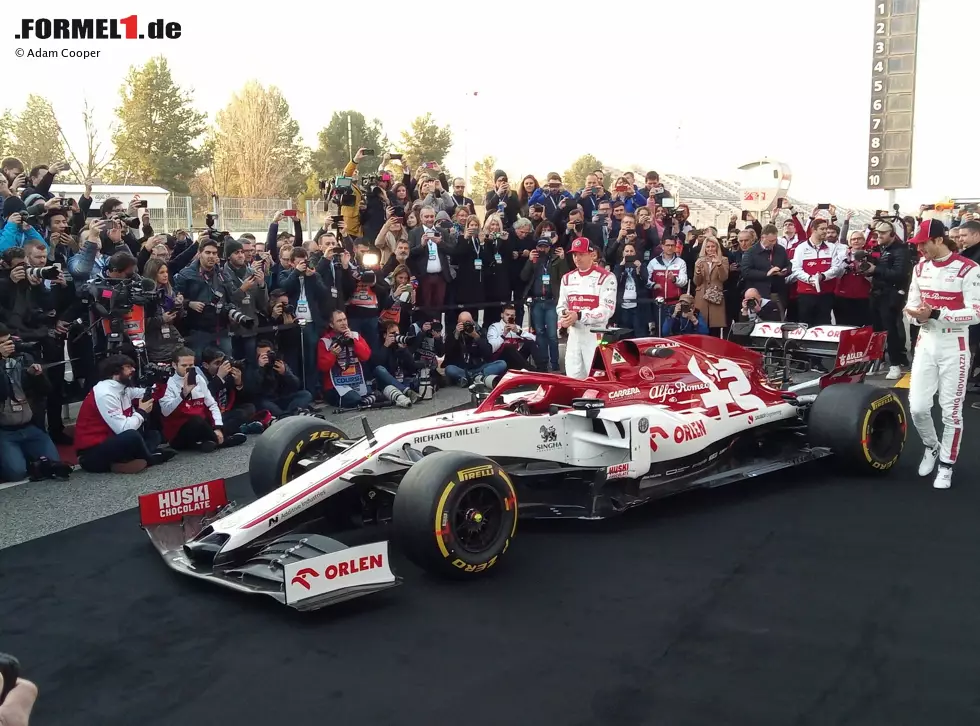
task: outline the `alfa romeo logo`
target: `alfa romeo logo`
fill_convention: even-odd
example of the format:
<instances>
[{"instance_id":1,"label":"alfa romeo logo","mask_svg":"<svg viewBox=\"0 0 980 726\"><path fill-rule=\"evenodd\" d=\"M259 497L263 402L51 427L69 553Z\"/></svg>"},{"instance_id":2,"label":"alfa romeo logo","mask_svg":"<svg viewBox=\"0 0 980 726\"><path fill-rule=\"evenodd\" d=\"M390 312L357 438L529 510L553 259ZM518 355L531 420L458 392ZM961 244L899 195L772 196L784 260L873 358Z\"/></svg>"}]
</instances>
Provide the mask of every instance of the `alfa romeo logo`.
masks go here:
<instances>
[{"instance_id":1,"label":"alfa romeo logo","mask_svg":"<svg viewBox=\"0 0 980 726\"><path fill-rule=\"evenodd\" d=\"M649 421L645 418L641 418L638 422L638 429L640 433L646 433L649 429Z\"/></svg>"}]
</instances>

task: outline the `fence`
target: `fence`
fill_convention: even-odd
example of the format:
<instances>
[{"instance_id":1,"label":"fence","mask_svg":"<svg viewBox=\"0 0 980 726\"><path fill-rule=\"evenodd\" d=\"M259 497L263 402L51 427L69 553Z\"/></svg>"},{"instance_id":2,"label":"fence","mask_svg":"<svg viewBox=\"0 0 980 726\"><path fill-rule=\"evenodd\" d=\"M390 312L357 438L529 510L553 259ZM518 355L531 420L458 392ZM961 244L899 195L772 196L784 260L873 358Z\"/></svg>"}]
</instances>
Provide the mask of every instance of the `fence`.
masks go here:
<instances>
[{"instance_id":1,"label":"fence","mask_svg":"<svg viewBox=\"0 0 980 726\"><path fill-rule=\"evenodd\" d=\"M147 208L152 226L155 232L172 234L177 229L189 230L192 226L192 196L182 196L170 195L167 199L166 209L152 208Z\"/></svg>"},{"instance_id":2,"label":"fence","mask_svg":"<svg viewBox=\"0 0 980 726\"><path fill-rule=\"evenodd\" d=\"M260 199L228 198L219 198L219 220L216 225L219 230L226 231L237 237L246 232L254 234L258 238L263 239L276 213L283 210L292 208L292 199Z\"/></svg>"}]
</instances>

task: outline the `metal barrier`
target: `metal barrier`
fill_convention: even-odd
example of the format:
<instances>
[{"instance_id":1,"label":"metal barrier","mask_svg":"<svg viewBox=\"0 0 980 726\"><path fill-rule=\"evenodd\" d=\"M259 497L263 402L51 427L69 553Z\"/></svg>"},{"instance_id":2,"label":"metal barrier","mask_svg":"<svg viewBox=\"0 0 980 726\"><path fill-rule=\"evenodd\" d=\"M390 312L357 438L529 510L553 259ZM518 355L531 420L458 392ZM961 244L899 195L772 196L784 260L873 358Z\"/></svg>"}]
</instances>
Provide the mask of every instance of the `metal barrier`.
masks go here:
<instances>
[{"instance_id":1,"label":"metal barrier","mask_svg":"<svg viewBox=\"0 0 980 726\"><path fill-rule=\"evenodd\" d=\"M178 229L189 230L193 224L192 196L182 196L170 195L167 199L166 209L152 208L147 208L150 217L150 221L155 233L165 233L172 234Z\"/></svg>"},{"instance_id":2,"label":"metal barrier","mask_svg":"<svg viewBox=\"0 0 980 726\"><path fill-rule=\"evenodd\" d=\"M229 232L236 237L246 232L251 233L263 239L275 215L279 211L292 208L292 199L256 199L234 198L225 197L219 199L219 220L217 224L218 229Z\"/></svg>"}]
</instances>

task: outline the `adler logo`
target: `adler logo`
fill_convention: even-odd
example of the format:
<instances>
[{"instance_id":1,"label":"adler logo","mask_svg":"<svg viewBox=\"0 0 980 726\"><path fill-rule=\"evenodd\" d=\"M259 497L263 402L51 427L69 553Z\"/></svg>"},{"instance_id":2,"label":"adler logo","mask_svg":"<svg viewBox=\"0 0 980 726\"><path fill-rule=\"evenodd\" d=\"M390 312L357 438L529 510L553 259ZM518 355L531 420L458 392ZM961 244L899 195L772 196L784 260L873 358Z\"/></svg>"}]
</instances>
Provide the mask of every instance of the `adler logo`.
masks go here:
<instances>
[{"instance_id":1,"label":"adler logo","mask_svg":"<svg viewBox=\"0 0 980 726\"><path fill-rule=\"evenodd\" d=\"M865 354L862 352L853 352L839 356L838 365L844 366L860 362L864 360Z\"/></svg>"},{"instance_id":2,"label":"adler logo","mask_svg":"<svg viewBox=\"0 0 980 726\"><path fill-rule=\"evenodd\" d=\"M640 389L635 387L609 393L607 398L610 400L624 398L640 394Z\"/></svg>"}]
</instances>

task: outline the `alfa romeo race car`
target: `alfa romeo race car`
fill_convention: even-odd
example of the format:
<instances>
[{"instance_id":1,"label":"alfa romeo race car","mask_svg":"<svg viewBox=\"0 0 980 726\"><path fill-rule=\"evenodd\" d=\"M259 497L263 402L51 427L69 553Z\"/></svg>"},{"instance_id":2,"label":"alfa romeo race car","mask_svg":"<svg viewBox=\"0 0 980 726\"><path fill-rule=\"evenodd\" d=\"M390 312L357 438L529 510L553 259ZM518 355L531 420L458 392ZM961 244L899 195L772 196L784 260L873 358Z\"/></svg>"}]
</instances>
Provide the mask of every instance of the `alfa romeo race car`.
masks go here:
<instances>
[{"instance_id":1,"label":"alfa romeo race car","mask_svg":"<svg viewBox=\"0 0 980 726\"><path fill-rule=\"evenodd\" d=\"M292 417L277 422L259 439L250 458L249 477L257 499L243 506L230 505L220 480L140 497L141 523L168 565L180 572L250 593L261 593L302 611L399 585L389 560L389 541L413 562L430 572L462 578L482 577L509 555L519 518L605 518L657 498L700 487L714 487L829 457L852 472L883 473L895 465L905 445L907 417L902 403L891 392L861 383L881 343L869 329L845 331L833 370L811 382L813 393L788 390L787 382L772 380L765 354L719 338L696 336L624 340L620 331L605 331L587 381L555 374L510 372L491 389L473 387L475 406L373 429L362 419L363 434L355 437L317 416ZM349 547L351 532L367 533L368 543ZM784 341L800 327L788 323L780 332Z\"/></svg>"}]
</instances>

